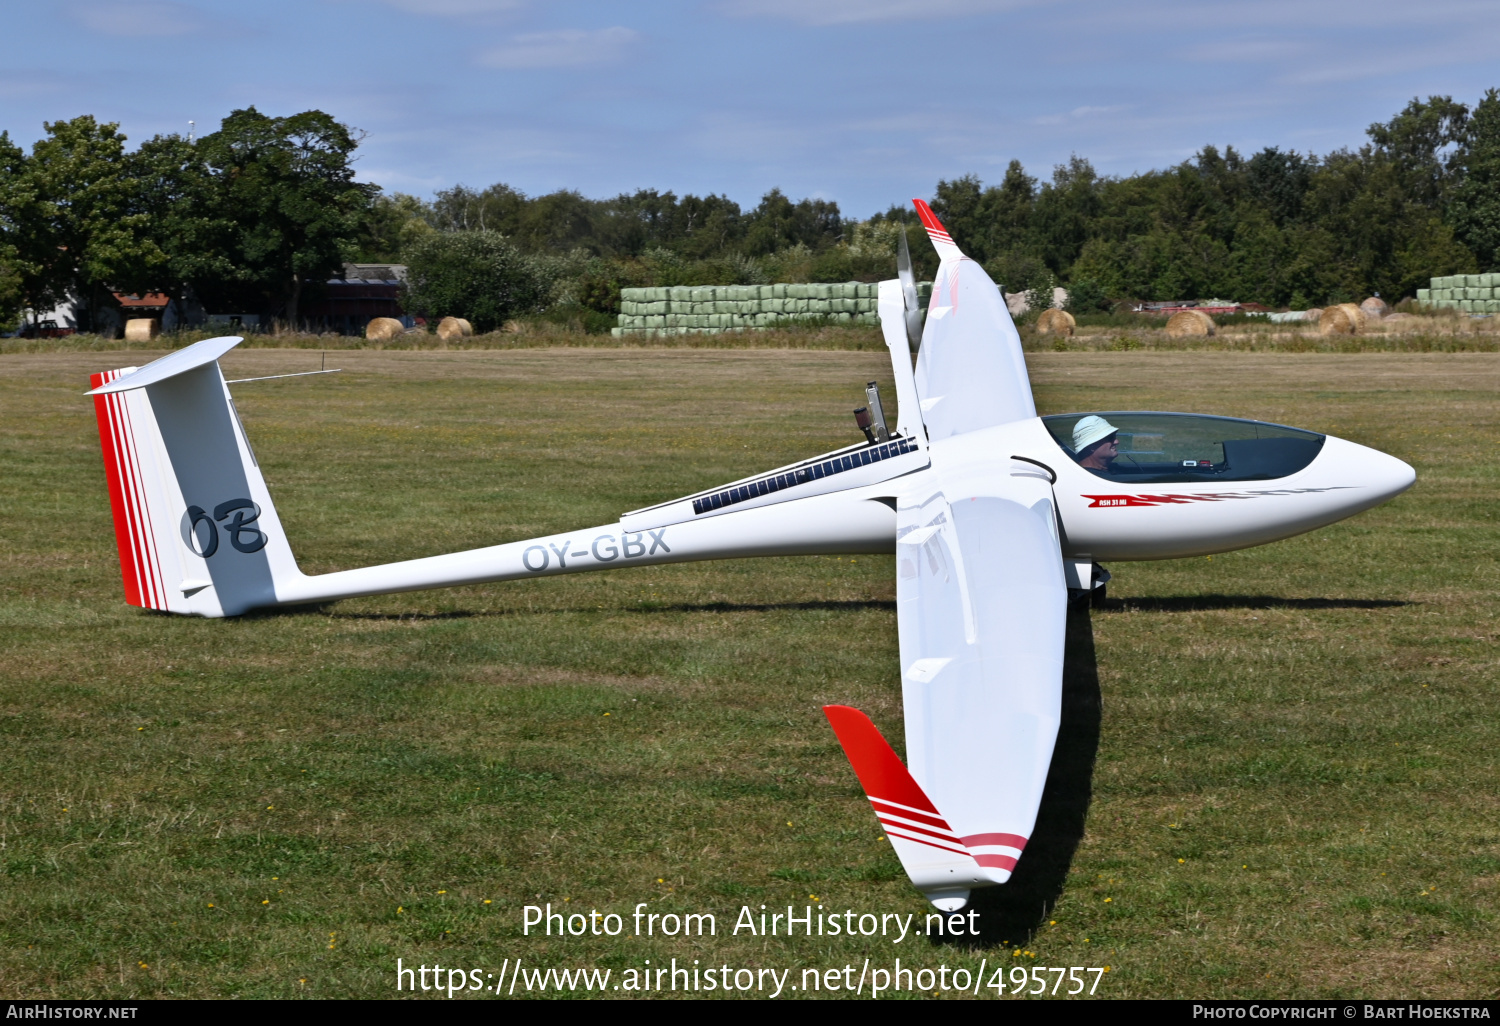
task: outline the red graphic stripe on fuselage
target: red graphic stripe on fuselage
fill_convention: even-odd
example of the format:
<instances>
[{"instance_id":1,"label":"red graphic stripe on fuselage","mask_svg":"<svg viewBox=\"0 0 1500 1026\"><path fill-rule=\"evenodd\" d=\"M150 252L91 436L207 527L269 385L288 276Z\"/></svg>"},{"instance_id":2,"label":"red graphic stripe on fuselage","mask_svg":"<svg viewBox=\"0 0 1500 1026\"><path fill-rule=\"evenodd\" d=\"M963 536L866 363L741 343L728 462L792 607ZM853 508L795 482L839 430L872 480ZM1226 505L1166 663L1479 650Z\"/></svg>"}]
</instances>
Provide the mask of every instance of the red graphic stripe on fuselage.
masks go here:
<instances>
[{"instance_id":1,"label":"red graphic stripe on fuselage","mask_svg":"<svg viewBox=\"0 0 1500 1026\"><path fill-rule=\"evenodd\" d=\"M1285 496L1322 493L1337 490L1345 490L1356 486L1328 486L1288 489L1275 489L1220 493L1201 493L1195 494L1175 493L1138 495L1118 494L1104 495L1084 494L1080 497L1093 500L1088 508L1111 507L1147 507L1171 504L1188 504L1194 502L1209 502L1233 499L1250 499L1268 496Z\"/></svg>"},{"instance_id":2,"label":"red graphic stripe on fuselage","mask_svg":"<svg viewBox=\"0 0 1500 1026\"><path fill-rule=\"evenodd\" d=\"M1168 504L1186 504L1194 502L1211 502L1229 499L1247 499L1255 496L1246 494L1224 493L1185 494L1171 493L1169 494L1137 495L1099 495L1085 494L1080 497L1093 500L1088 508L1111 507L1149 507Z\"/></svg>"}]
</instances>

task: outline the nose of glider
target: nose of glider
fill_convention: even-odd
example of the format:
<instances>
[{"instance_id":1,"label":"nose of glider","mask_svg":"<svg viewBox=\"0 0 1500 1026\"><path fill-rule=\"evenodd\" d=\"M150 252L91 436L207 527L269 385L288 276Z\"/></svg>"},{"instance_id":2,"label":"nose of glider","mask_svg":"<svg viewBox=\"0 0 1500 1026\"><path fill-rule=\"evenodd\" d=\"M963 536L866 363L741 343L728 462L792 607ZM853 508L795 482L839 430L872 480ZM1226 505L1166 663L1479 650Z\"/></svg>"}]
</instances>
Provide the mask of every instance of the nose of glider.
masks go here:
<instances>
[{"instance_id":1,"label":"nose of glider","mask_svg":"<svg viewBox=\"0 0 1500 1026\"><path fill-rule=\"evenodd\" d=\"M1366 446L1329 436L1324 448L1335 450L1327 454L1334 457L1333 463L1359 488L1358 503L1361 508L1369 508L1393 498L1412 486L1416 479L1415 470L1406 462L1388 454Z\"/></svg>"},{"instance_id":2,"label":"nose of glider","mask_svg":"<svg viewBox=\"0 0 1500 1026\"><path fill-rule=\"evenodd\" d=\"M1405 491L1415 483L1416 475L1414 468L1402 460L1381 451L1361 446L1363 453L1367 455L1367 464L1370 477L1370 487L1378 493L1382 502L1394 497Z\"/></svg>"}]
</instances>

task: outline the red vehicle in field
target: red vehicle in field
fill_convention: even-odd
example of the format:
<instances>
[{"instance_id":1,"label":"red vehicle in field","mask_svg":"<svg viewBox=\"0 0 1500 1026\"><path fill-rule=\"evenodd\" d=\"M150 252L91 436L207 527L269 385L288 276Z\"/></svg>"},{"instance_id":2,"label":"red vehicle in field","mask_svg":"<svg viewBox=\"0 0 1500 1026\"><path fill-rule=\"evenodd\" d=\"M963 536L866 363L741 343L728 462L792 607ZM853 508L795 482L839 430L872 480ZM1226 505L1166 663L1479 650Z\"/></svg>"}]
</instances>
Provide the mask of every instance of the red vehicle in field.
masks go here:
<instances>
[{"instance_id":1,"label":"red vehicle in field","mask_svg":"<svg viewBox=\"0 0 1500 1026\"><path fill-rule=\"evenodd\" d=\"M43 320L22 326L18 333L19 337L28 338L54 338L67 336L77 333L77 329L69 327L59 327L55 320Z\"/></svg>"}]
</instances>

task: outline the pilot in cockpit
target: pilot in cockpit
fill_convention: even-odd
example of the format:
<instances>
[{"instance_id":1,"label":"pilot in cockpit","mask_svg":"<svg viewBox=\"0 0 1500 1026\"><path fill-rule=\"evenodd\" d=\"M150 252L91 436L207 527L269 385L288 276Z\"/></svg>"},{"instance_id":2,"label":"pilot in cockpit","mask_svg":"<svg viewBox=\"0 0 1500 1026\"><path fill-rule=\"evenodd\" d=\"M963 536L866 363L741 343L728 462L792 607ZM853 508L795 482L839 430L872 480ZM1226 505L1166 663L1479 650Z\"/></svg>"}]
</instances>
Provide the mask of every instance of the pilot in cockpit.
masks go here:
<instances>
[{"instance_id":1,"label":"pilot in cockpit","mask_svg":"<svg viewBox=\"0 0 1500 1026\"><path fill-rule=\"evenodd\" d=\"M1080 466L1093 470L1108 470L1118 453L1118 430L1101 416L1091 415L1082 418L1075 424L1072 437L1072 449Z\"/></svg>"}]
</instances>

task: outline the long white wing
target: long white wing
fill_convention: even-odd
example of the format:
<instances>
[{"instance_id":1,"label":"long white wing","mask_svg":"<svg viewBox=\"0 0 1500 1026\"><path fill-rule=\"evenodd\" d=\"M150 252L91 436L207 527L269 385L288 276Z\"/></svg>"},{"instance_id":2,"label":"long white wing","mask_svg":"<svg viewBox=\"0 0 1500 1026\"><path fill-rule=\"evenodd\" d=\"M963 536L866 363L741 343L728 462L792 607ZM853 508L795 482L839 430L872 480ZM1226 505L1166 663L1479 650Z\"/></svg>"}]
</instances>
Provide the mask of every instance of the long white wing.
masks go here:
<instances>
[{"instance_id":1,"label":"long white wing","mask_svg":"<svg viewBox=\"0 0 1500 1026\"><path fill-rule=\"evenodd\" d=\"M1058 730L1067 597L1050 482L1032 466L999 462L987 475L930 473L913 477L922 483L898 499L897 598L908 764L910 773L993 884L1006 882L1033 829Z\"/></svg>"},{"instance_id":2,"label":"long white wing","mask_svg":"<svg viewBox=\"0 0 1500 1026\"><path fill-rule=\"evenodd\" d=\"M915 199L916 207L941 259L930 300L918 358L916 385L930 441L1036 416L1019 337L999 289L979 264L961 254L926 203Z\"/></svg>"}]
</instances>

